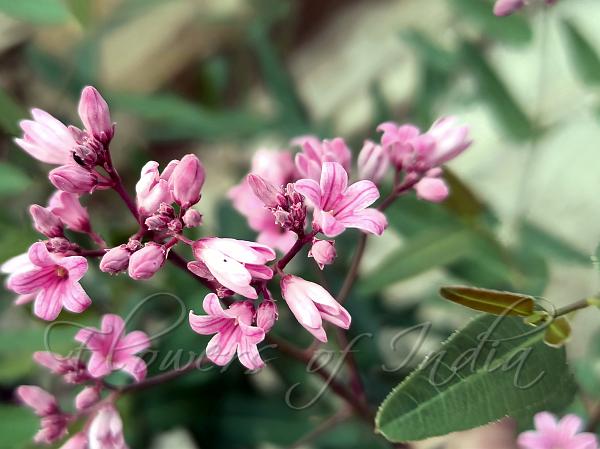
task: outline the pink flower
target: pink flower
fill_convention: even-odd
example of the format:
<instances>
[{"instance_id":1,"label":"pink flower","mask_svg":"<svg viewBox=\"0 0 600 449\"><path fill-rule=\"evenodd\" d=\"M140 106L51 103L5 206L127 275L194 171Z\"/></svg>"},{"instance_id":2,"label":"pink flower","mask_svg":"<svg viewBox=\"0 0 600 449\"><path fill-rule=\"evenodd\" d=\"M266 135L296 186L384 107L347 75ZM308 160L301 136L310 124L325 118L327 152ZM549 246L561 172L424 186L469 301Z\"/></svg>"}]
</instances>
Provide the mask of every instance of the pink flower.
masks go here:
<instances>
[{"instance_id":1,"label":"pink flower","mask_svg":"<svg viewBox=\"0 0 600 449\"><path fill-rule=\"evenodd\" d=\"M524 7L526 3L525 0L497 0L494 6L494 14L497 16L506 16L511 14Z\"/></svg>"},{"instance_id":2,"label":"pink flower","mask_svg":"<svg viewBox=\"0 0 600 449\"><path fill-rule=\"evenodd\" d=\"M32 409L41 419L41 428L33 438L36 443L50 444L56 441L62 437L67 433L67 427L69 420L69 416L64 414L59 407L56 398L52 395L44 390L36 386L29 386L25 385L17 388L16 393L18 397L24 404Z\"/></svg>"},{"instance_id":3,"label":"pink flower","mask_svg":"<svg viewBox=\"0 0 600 449\"><path fill-rule=\"evenodd\" d=\"M247 177L236 186L230 189L228 195L235 209L246 218L251 229L259 233L257 241L285 252L290 249L296 239L296 234L285 230L275 222L273 214L265 207L263 203L255 194L249 184ZM283 151L272 151L263 149L258 151L254 154L250 173L261 177L277 187L282 186L293 180L295 171L291 153Z\"/></svg>"},{"instance_id":4,"label":"pink flower","mask_svg":"<svg viewBox=\"0 0 600 449\"><path fill-rule=\"evenodd\" d=\"M167 254L164 248L160 245L153 242L149 242L141 249L132 254L129 260L128 269L128 273L131 278L137 280L143 280L151 278L163 265L166 259Z\"/></svg>"},{"instance_id":5,"label":"pink flower","mask_svg":"<svg viewBox=\"0 0 600 449\"><path fill-rule=\"evenodd\" d=\"M389 157L387 153L381 145L377 145L370 141L365 141L364 145L360 152L357 160L359 176L360 179L367 179L377 183L383 178L389 166Z\"/></svg>"},{"instance_id":6,"label":"pink flower","mask_svg":"<svg viewBox=\"0 0 600 449\"><path fill-rule=\"evenodd\" d=\"M200 199L200 194L205 178L205 170L199 159L194 154L187 154L181 160L174 169L169 179L169 185L173 198L184 210L197 203Z\"/></svg>"},{"instance_id":7,"label":"pink flower","mask_svg":"<svg viewBox=\"0 0 600 449\"><path fill-rule=\"evenodd\" d=\"M436 120L425 135L432 139L434 143L433 149L430 154L424 156L429 156L428 163L430 169L441 165L456 157L471 145L472 141L469 136L469 127L467 126L458 124L458 118L453 116L448 116Z\"/></svg>"},{"instance_id":8,"label":"pink flower","mask_svg":"<svg viewBox=\"0 0 600 449\"><path fill-rule=\"evenodd\" d=\"M37 109L32 109L31 113L34 120L24 120L20 122L20 126L24 134L22 139L18 138L14 140L20 147L36 159L49 164L61 165L73 163L72 153L76 145L76 142L72 134L64 124L43 110Z\"/></svg>"},{"instance_id":9,"label":"pink flower","mask_svg":"<svg viewBox=\"0 0 600 449\"><path fill-rule=\"evenodd\" d=\"M321 240L314 238L311 248L308 254L308 257L312 257L322 271L325 265L329 265L332 264L336 257L335 242L332 240Z\"/></svg>"},{"instance_id":10,"label":"pink flower","mask_svg":"<svg viewBox=\"0 0 600 449\"><path fill-rule=\"evenodd\" d=\"M64 235L62 224L60 220L50 209L34 204L30 206L29 211L33 221L34 227L36 230L45 236L50 238L55 237L63 237Z\"/></svg>"},{"instance_id":11,"label":"pink flower","mask_svg":"<svg viewBox=\"0 0 600 449\"><path fill-rule=\"evenodd\" d=\"M398 125L392 122L386 122L378 125L377 130L383 132L381 139L381 146L388 152L390 159L398 171L404 168L411 162L414 151L412 141L420 135L420 129L412 124Z\"/></svg>"},{"instance_id":12,"label":"pink flower","mask_svg":"<svg viewBox=\"0 0 600 449\"><path fill-rule=\"evenodd\" d=\"M572 414L564 416L558 423L555 416L547 412L542 412L535 415L535 424L536 430L524 432L518 437L518 444L524 449L598 449L598 442L595 434L585 432L581 433L582 421L578 416Z\"/></svg>"},{"instance_id":13,"label":"pink flower","mask_svg":"<svg viewBox=\"0 0 600 449\"><path fill-rule=\"evenodd\" d=\"M79 115L87 131L98 140L106 144L112 139L114 132L114 125L110 116L108 105L98 91L93 86L87 86L82 90L78 110Z\"/></svg>"},{"instance_id":14,"label":"pink flower","mask_svg":"<svg viewBox=\"0 0 600 449\"><path fill-rule=\"evenodd\" d=\"M327 337L323 327L322 321L325 320L339 327L346 329L350 328L351 318L348 312L320 285L292 275L285 275L281 280L282 295L298 322L316 338L323 342L327 342Z\"/></svg>"},{"instance_id":15,"label":"pink flower","mask_svg":"<svg viewBox=\"0 0 600 449\"><path fill-rule=\"evenodd\" d=\"M14 273L8 278L7 288L19 294L36 293L34 312L40 318L51 321L57 317L63 307L74 313L81 313L91 304L91 300L80 285L79 280L86 274L88 267L87 260L80 256L59 256L49 253L44 243L38 242L32 245L28 252L28 258L32 265L30 269Z\"/></svg>"},{"instance_id":16,"label":"pink flower","mask_svg":"<svg viewBox=\"0 0 600 449\"><path fill-rule=\"evenodd\" d=\"M46 368L55 374L62 376L65 382L75 384L79 384L87 381L91 378L87 370L84 362L79 357L64 357L54 353L46 351L38 351L33 354L33 359L37 364Z\"/></svg>"},{"instance_id":17,"label":"pink flower","mask_svg":"<svg viewBox=\"0 0 600 449\"><path fill-rule=\"evenodd\" d=\"M113 314L107 314L102 317L101 329L89 328L81 329L76 335L75 339L88 347L92 354L87 366L89 372L93 377L98 378L106 376L115 370L120 370L128 373L138 382L146 377L146 364L141 358L134 355L150 347L150 341L147 335L141 331L134 331L125 335L125 323L121 317Z\"/></svg>"},{"instance_id":18,"label":"pink flower","mask_svg":"<svg viewBox=\"0 0 600 449\"><path fill-rule=\"evenodd\" d=\"M170 162L161 175L158 170L159 164L155 161L150 161L144 165L141 171L141 175L140 179L136 185L136 199L139 211L142 216L147 217L155 213L159 208L162 203L171 204L173 200L169 187L169 180L172 173L179 161L174 160Z\"/></svg>"},{"instance_id":19,"label":"pink flower","mask_svg":"<svg viewBox=\"0 0 600 449\"><path fill-rule=\"evenodd\" d=\"M295 163L298 172L302 178L312 179L316 181L320 179L322 169L322 165L326 162L336 162L343 166L346 171L350 172L351 156L351 152L342 138L335 138L332 140L324 140L321 142L316 138L312 136L307 136L294 139L293 143L301 145L302 149L301 153L296 154Z\"/></svg>"},{"instance_id":20,"label":"pink flower","mask_svg":"<svg viewBox=\"0 0 600 449\"><path fill-rule=\"evenodd\" d=\"M88 434L88 449L127 449L123 434L123 426L122 421L118 412L112 405L106 405L98 411L91 423Z\"/></svg>"},{"instance_id":21,"label":"pink flower","mask_svg":"<svg viewBox=\"0 0 600 449\"><path fill-rule=\"evenodd\" d=\"M258 297L255 289L250 285L253 278L265 280L272 278L273 273L271 269L264 264L275 259L276 255L272 249L265 245L252 242L227 238L203 238L193 243L193 251L197 262L189 262L188 269L200 276L206 278L208 273L223 286L243 296L253 299Z\"/></svg>"},{"instance_id":22,"label":"pink flower","mask_svg":"<svg viewBox=\"0 0 600 449\"><path fill-rule=\"evenodd\" d=\"M62 191L56 191L51 197L48 204L48 208L53 214L59 218L61 222L71 230L76 232L87 233L91 232L91 227L88 213L86 208L81 205L78 195Z\"/></svg>"},{"instance_id":23,"label":"pink flower","mask_svg":"<svg viewBox=\"0 0 600 449\"><path fill-rule=\"evenodd\" d=\"M221 305L218 298L213 292L205 296L203 303L203 308L207 315L196 315L190 311L189 320L191 328L197 333L203 335L209 335L216 334L209 342L206 349L206 356L217 365L223 366L231 361L236 352L241 363L246 367L253 370L263 367L264 363L259 354L257 346L265 337L265 331L261 328L252 325L254 314L254 307L250 301L237 302L232 304L228 309L224 310Z\"/></svg>"},{"instance_id":24,"label":"pink flower","mask_svg":"<svg viewBox=\"0 0 600 449\"><path fill-rule=\"evenodd\" d=\"M367 207L379 198L379 192L374 183L368 180L362 180L348 186L348 175L345 169L337 162L324 162L321 175L320 184L312 179L301 179L295 183L295 190L304 196L314 207L314 221L322 232L329 237L334 237L340 234L347 228L357 228L369 233L381 235L387 226L387 221L383 213L375 209Z\"/></svg>"}]
</instances>

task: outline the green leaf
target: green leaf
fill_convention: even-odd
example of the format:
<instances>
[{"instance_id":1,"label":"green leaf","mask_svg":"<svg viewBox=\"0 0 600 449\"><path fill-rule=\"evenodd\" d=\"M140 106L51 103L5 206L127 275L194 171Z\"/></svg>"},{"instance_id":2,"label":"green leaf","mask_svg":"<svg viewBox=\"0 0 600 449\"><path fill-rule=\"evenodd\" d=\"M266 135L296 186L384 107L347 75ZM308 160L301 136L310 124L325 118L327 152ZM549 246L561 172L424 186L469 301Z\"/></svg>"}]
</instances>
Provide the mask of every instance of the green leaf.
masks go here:
<instances>
[{"instance_id":1,"label":"green leaf","mask_svg":"<svg viewBox=\"0 0 600 449\"><path fill-rule=\"evenodd\" d=\"M400 37L415 50L419 57L429 66L442 71L449 71L453 69L459 61L456 55L448 51L432 41L430 37L426 34L417 30L413 29L400 32Z\"/></svg>"},{"instance_id":2,"label":"green leaf","mask_svg":"<svg viewBox=\"0 0 600 449\"><path fill-rule=\"evenodd\" d=\"M261 68L262 74L266 84L270 92L278 102L283 119L292 130L297 129L299 133L306 131L308 120L308 116L305 108L297 92L293 81L278 55L276 50L273 45L273 41L269 36L268 30L269 24L262 20L258 20L250 26L249 35L249 41L255 53Z\"/></svg>"},{"instance_id":3,"label":"green leaf","mask_svg":"<svg viewBox=\"0 0 600 449\"><path fill-rule=\"evenodd\" d=\"M20 169L4 162L0 162L0 196L6 196L18 194L26 190L30 186L31 182L30 178L23 173Z\"/></svg>"},{"instance_id":4,"label":"green leaf","mask_svg":"<svg viewBox=\"0 0 600 449\"><path fill-rule=\"evenodd\" d=\"M480 426L507 416L512 416L520 422L529 424L533 415L540 410L558 411L570 403L576 390L573 376L569 373L564 349L551 348L543 343L543 332L524 323L521 318L484 315L475 319L445 342L440 350L430 356L384 400L376 416L376 427L388 440L396 442L418 440Z\"/></svg>"},{"instance_id":5,"label":"green leaf","mask_svg":"<svg viewBox=\"0 0 600 449\"><path fill-rule=\"evenodd\" d=\"M475 252L474 246L477 242L477 236L467 229L450 230L444 229L432 229L424 232L409 240L403 246L386 257L384 261L366 277L361 286L361 291L366 294L376 292L389 285L416 275L431 269L444 266Z\"/></svg>"},{"instance_id":6,"label":"green leaf","mask_svg":"<svg viewBox=\"0 0 600 449\"><path fill-rule=\"evenodd\" d=\"M266 121L252 112L238 111L229 111L221 112L208 110L173 94L142 95L126 94L110 95L111 106L133 114L148 121L153 125L148 131L152 137L157 139L180 138L203 138L208 139L223 138L250 134L269 125Z\"/></svg>"},{"instance_id":7,"label":"green leaf","mask_svg":"<svg viewBox=\"0 0 600 449\"><path fill-rule=\"evenodd\" d=\"M446 299L472 309L497 315L507 315L528 316L533 313L534 306L534 302L531 296L516 293L486 289L464 286L449 286L440 288L440 295Z\"/></svg>"},{"instance_id":8,"label":"green leaf","mask_svg":"<svg viewBox=\"0 0 600 449\"><path fill-rule=\"evenodd\" d=\"M521 45L526 44L531 41L533 34L530 26L524 17L516 14L508 17L504 17L500 19L493 14L493 5L490 1L474 0L454 0L453 3L458 14L473 23L483 34L495 39L501 40L505 43L515 45Z\"/></svg>"},{"instance_id":9,"label":"green leaf","mask_svg":"<svg viewBox=\"0 0 600 449\"><path fill-rule=\"evenodd\" d=\"M39 419L28 409L24 407L7 405L0 405L0 434L2 437L1 448L19 449L28 446L36 431L39 425Z\"/></svg>"},{"instance_id":10,"label":"green leaf","mask_svg":"<svg viewBox=\"0 0 600 449\"><path fill-rule=\"evenodd\" d=\"M0 12L17 19L36 24L47 25L54 25L63 23L71 17L67 8L61 0L0 0Z\"/></svg>"},{"instance_id":11,"label":"green leaf","mask_svg":"<svg viewBox=\"0 0 600 449\"><path fill-rule=\"evenodd\" d=\"M479 91L479 97L486 102L496 117L500 125L514 138L518 140L526 140L530 138L534 131L533 125L528 117L509 90L482 53L481 50L472 43L464 41L462 49L462 53L465 65L469 68L477 82Z\"/></svg>"},{"instance_id":12,"label":"green leaf","mask_svg":"<svg viewBox=\"0 0 600 449\"><path fill-rule=\"evenodd\" d=\"M581 32L574 23L568 20L563 20L562 25L566 38L573 67L583 83L593 86L600 86L600 56L598 52L585 36Z\"/></svg>"},{"instance_id":13,"label":"green leaf","mask_svg":"<svg viewBox=\"0 0 600 449\"><path fill-rule=\"evenodd\" d=\"M521 242L527 250L535 252L540 255L557 259L564 262L573 263L588 266L591 262L590 256L578 250L567 242L534 224L526 221L521 226Z\"/></svg>"}]
</instances>

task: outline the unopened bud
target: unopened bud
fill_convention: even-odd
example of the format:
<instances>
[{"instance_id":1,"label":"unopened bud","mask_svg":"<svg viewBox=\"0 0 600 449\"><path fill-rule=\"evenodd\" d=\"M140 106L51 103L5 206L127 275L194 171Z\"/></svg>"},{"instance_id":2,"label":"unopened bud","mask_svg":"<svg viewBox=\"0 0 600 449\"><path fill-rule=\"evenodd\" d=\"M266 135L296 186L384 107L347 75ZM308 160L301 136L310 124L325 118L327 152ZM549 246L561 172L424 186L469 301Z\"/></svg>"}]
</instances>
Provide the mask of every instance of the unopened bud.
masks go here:
<instances>
[{"instance_id":1,"label":"unopened bud","mask_svg":"<svg viewBox=\"0 0 600 449\"><path fill-rule=\"evenodd\" d=\"M126 245L120 245L108 251L103 257L100 263L100 270L104 272L112 274L116 274L123 271L127 269L131 255L131 253L128 249Z\"/></svg>"},{"instance_id":2,"label":"unopened bud","mask_svg":"<svg viewBox=\"0 0 600 449\"><path fill-rule=\"evenodd\" d=\"M202 222L202 216L197 210L193 209L188 209L184 215L182 219L186 227L191 228L199 226Z\"/></svg>"},{"instance_id":3,"label":"unopened bud","mask_svg":"<svg viewBox=\"0 0 600 449\"><path fill-rule=\"evenodd\" d=\"M151 278L162 266L164 264L166 257L166 253L162 246L152 242L146 244L143 248L133 254L130 259L129 262L128 272L130 277L136 280L143 280Z\"/></svg>"},{"instance_id":4,"label":"unopened bud","mask_svg":"<svg viewBox=\"0 0 600 449\"><path fill-rule=\"evenodd\" d=\"M80 117L87 131L104 143L108 143L112 138L114 133L114 129L109 110L108 105L98 91L93 86L87 86L82 91L78 109Z\"/></svg>"},{"instance_id":5,"label":"unopened bud","mask_svg":"<svg viewBox=\"0 0 600 449\"><path fill-rule=\"evenodd\" d=\"M75 194L81 194L92 193L98 185L98 177L97 173L83 168L77 165L66 165L53 169L48 175L52 184L59 190Z\"/></svg>"},{"instance_id":6,"label":"unopened bud","mask_svg":"<svg viewBox=\"0 0 600 449\"><path fill-rule=\"evenodd\" d=\"M205 179L205 171L199 159L194 154L187 154L182 158L174 169L169 178L169 186L175 201L184 209L188 208L199 201L200 197L200 193Z\"/></svg>"},{"instance_id":7,"label":"unopened bud","mask_svg":"<svg viewBox=\"0 0 600 449\"><path fill-rule=\"evenodd\" d=\"M278 315L276 303L272 300L264 300L260 305L257 311L256 320L257 326L263 329L265 333L269 332L275 323L278 318Z\"/></svg>"},{"instance_id":8,"label":"unopened bud","mask_svg":"<svg viewBox=\"0 0 600 449\"><path fill-rule=\"evenodd\" d=\"M247 176L247 182L256 196L258 198L268 207L276 207L280 204L281 189L271 183L258 175L251 174Z\"/></svg>"},{"instance_id":9,"label":"unopened bud","mask_svg":"<svg viewBox=\"0 0 600 449\"><path fill-rule=\"evenodd\" d=\"M308 256L313 257L315 261L321 270L327 265L331 264L335 259L336 255L336 251L334 245L335 242L331 240L322 240L314 239L311 249L309 252Z\"/></svg>"},{"instance_id":10,"label":"unopened bud","mask_svg":"<svg viewBox=\"0 0 600 449\"><path fill-rule=\"evenodd\" d=\"M63 227L59 218L50 210L41 206L35 204L30 207L29 211L33 220L34 227L37 231L50 238L55 237L63 237Z\"/></svg>"}]
</instances>

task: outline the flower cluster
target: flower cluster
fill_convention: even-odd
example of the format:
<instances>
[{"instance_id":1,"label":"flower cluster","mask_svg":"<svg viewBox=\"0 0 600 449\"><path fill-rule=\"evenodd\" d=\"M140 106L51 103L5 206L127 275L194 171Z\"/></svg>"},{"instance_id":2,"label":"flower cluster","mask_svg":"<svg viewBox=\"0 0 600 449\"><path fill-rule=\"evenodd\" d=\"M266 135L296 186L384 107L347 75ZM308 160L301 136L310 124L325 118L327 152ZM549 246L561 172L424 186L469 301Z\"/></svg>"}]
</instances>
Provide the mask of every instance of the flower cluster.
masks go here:
<instances>
[{"instance_id":1,"label":"flower cluster","mask_svg":"<svg viewBox=\"0 0 600 449\"><path fill-rule=\"evenodd\" d=\"M85 429L69 438L63 447L73 449L101 448L122 449L127 448L123 439L121 419L114 405L117 396L110 394L103 397L103 379L115 371L123 371L129 374L137 381L143 380L146 373L146 364L137 354L149 348L150 340L144 332L136 331L126 334L124 320L117 315L107 314L102 318L101 329L85 328L78 332L75 339L87 347L91 355L86 363L81 356L65 357L49 352L36 352L33 356L35 362L61 378L67 383L84 387L74 398L75 413L69 413L60 408L57 398L37 386L25 385L17 388L17 396L21 402L32 409L41 419L41 428L33 439L38 443L51 444L65 437L68 433L69 425L82 420L86 422Z\"/></svg>"},{"instance_id":2,"label":"flower cluster","mask_svg":"<svg viewBox=\"0 0 600 449\"><path fill-rule=\"evenodd\" d=\"M202 225L202 214L195 208L200 201L206 173L198 157L192 154L171 161L161 170L158 161L146 162L135 187L135 199L130 196L112 162L109 145L116 132L106 103L94 87L84 88L78 110L84 129L65 125L46 112L33 109L33 120L22 121L23 138L15 140L25 151L42 162L61 165L49 172L50 181L56 189L47 206L31 205L32 224L46 239L32 244L27 253L9 260L1 268L8 276L6 287L20 295L16 303L34 302L34 314L45 320L55 320L63 309L80 314L93 303L80 284L88 268L88 258L100 257L99 270L114 275L124 272L133 280L150 280L170 259L212 291L203 298L204 315L189 313L189 326L200 335L214 335L206 348L206 357L216 365L225 366L236 356L247 369L255 370L264 366L258 347L278 320L278 303L272 290L276 285L291 314L316 340L327 342L324 322L348 330L352 316L325 287L287 272L287 264L305 248L320 270L336 261L335 239L351 227L366 234L381 235L388 225L383 210L398 196L414 189L420 199L437 202L447 197L449 191L442 178L442 165L469 147L468 129L451 117L440 119L424 134L416 126L385 123L378 128L383 132L380 143L367 141L358 155L356 177L352 177L352 152L341 137L322 141L311 135L292 140L291 145L301 147L298 152L261 150L255 154L250 174L229 192L229 199L258 235L256 243L217 235L193 240L185 236L186 229ZM18 395L42 417L42 430L36 439L42 442L55 441L65 434L67 425L85 412L90 422L87 434L78 434L69 441L72 447L99 447L91 442L107 440L109 447L124 448L120 421L111 395L103 399L103 378L115 370L123 370L139 383L146 377L146 365L136 354L150 346L148 338L142 331L124 335L124 322L118 315L105 315L100 329L82 329L75 338L92 352L87 365L78 360L60 359L51 354L36 354L36 361L73 384L91 383L76 398L77 415L62 413L55 398L35 387L22 387ZM81 196L102 189L115 189L136 220L139 228L127 239L109 246L93 231L86 208L80 204ZM378 186L392 171L394 182L390 195L376 207L380 194ZM92 247L84 248L70 239L70 232L86 234ZM195 260L184 260L175 247L180 244L190 246Z\"/></svg>"}]
</instances>

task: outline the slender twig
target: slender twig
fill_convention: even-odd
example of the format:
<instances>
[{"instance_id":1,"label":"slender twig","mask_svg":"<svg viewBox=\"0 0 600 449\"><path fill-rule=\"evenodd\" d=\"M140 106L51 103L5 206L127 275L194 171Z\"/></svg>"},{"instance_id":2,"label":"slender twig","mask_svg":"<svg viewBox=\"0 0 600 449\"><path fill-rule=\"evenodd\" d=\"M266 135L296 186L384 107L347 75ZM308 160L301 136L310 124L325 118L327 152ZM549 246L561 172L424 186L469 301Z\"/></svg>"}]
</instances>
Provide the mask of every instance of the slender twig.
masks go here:
<instances>
[{"instance_id":1,"label":"slender twig","mask_svg":"<svg viewBox=\"0 0 600 449\"><path fill-rule=\"evenodd\" d=\"M115 387L109 384L105 386L114 390L121 394L129 393L134 391L138 391L152 387L175 379L200 368L204 364L208 363L207 357L203 355L179 368L174 369L166 372L146 379L140 382L135 383L122 387Z\"/></svg>"},{"instance_id":2,"label":"slender twig","mask_svg":"<svg viewBox=\"0 0 600 449\"><path fill-rule=\"evenodd\" d=\"M322 435L333 429L337 426L350 418L353 414L351 409L343 409L328 418L307 434L303 436L290 446L288 449L295 449L308 444Z\"/></svg>"},{"instance_id":3,"label":"slender twig","mask_svg":"<svg viewBox=\"0 0 600 449\"><path fill-rule=\"evenodd\" d=\"M302 249L306 244L311 242L314 237L317 233L316 231L313 231L308 234L303 235L299 235L298 238L294 244L286 254L274 264L275 267L278 272L282 272L282 271L287 265Z\"/></svg>"},{"instance_id":4,"label":"slender twig","mask_svg":"<svg viewBox=\"0 0 600 449\"><path fill-rule=\"evenodd\" d=\"M561 308L556 309L555 314L554 312L554 317L557 317L565 315L575 311L589 307L590 305L588 298L586 298L575 302Z\"/></svg>"},{"instance_id":5,"label":"slender twig","mask_svg":"<svg viewBox=\"0 0 600 449\"><path fill-rule=\"evenodd\" d=\"M586 429L587 432L595 432L597 428L600 424L600 403L597 403L591 411L590 414Z\"/></svg>"}]
</instances>

